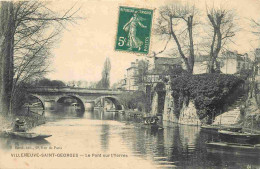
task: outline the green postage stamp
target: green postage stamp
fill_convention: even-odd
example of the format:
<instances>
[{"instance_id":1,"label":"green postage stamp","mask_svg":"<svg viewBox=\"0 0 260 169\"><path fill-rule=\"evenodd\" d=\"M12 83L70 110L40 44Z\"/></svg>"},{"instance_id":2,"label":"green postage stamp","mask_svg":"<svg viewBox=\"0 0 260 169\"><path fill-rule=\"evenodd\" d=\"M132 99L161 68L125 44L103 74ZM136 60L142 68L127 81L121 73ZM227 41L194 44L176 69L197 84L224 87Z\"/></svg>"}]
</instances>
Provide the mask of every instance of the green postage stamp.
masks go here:
<instances>
[{"instance_id":1,"label":"green postage stamp","mask_svg":"<svg viewBox=\"0 0 260 169\"><path fill-rule=\"evenodd\" d=\"M116 39L115 50L122 51L134 52L136 53L147 54L149 53L150 43L150 39L152 23L153 14L153 10L148 9L144 9L129 7L125 7L121 6L119 9L119 16L117 34Z\"/></svg>"}]
</instances>

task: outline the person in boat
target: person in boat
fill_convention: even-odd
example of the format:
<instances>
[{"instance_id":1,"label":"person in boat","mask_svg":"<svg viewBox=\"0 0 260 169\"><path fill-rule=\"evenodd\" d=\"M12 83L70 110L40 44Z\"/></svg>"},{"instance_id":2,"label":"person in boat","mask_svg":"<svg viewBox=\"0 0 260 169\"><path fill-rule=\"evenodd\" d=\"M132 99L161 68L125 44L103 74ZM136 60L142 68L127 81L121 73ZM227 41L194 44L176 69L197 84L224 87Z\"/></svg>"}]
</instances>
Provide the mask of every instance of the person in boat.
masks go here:
<instances>
[{"instance_id":1,"label":"person in boat","mask_svg":"<svg viewBox=\"0 0 260 169\"><path fill-rule=\"evenodd\" d=\"M26 125L25 121L23 121L18 118L16 118L14 126L13 131L18 132L25 132L25 123Z\"/></svg>"},{"instance_id":2,"label":"person in boat","mask_svg":"<svg viewBox=\"0 0 260 169\"><path fill-rule=\"evenodd\" d=\"M157 116L153 116L155 117L148 117L144 118L144 124L147 125L151 125L149 124L153 125L157 125L157 124L159 120Z\"/></svg>"},{"instance_id":3,"label":"person in boat","mask_svg":"<svg viewBox=\"0 0 260 169\"><path fill-rule=\"evenodd\" d=\"M150 124L150 120L149 117L145 117L144 120L144 124L146 125Z\"/></svg>"},{"instance_id":4,"label":"person in boat","mask_svg":"<svg viewBox=\"0 0 260 169\"><path fill-rule=\"evenodd\" d=\"M152 116L150 123L150 124L154 125L158 125L157 124L159 120L157 116L153 117Z\"/></svg>"}]
</instances>

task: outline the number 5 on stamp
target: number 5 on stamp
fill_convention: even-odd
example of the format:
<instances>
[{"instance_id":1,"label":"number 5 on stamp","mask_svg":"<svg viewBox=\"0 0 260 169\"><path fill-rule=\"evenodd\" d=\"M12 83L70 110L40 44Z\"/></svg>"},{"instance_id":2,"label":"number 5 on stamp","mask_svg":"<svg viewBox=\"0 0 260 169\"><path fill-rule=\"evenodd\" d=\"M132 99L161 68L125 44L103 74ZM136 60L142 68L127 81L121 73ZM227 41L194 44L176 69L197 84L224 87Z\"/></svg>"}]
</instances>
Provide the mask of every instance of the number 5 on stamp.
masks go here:
<instances>
[{"instance_id":1,"label":"number 5 on stamp","mask_svg":"<svg viewBox=\"0 0 260 169\"><path fill-rule=\"evenodd\" d=\"M135 52L133 53L149 54L151 30L153 14L153 10L147 9L142 9L130 7L121 7L123 6L119 7L119 16L117 34L116 39L115 50L120 51Z\"/></svg>"}]
</instances>

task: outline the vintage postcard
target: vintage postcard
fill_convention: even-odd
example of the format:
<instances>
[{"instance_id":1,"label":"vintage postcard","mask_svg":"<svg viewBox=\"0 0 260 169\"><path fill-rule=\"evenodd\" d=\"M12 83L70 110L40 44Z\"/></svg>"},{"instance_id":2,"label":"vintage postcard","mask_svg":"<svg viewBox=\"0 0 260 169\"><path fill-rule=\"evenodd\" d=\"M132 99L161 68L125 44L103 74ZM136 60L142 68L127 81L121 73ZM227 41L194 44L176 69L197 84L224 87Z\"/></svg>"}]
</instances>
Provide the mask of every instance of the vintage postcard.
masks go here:
<instances>
[{"instance_id":1,"label":"vintage postcard","mask_svg":"<svg viewBox=\"0 0 260 169\"><path fill-rule=\"evenodd\" d=\"M11 1L0 1L0 169L168 169L173 168L184 169L260 169L260 163L260 0L107 0L55 0Z\"/></svg>"}]
</instances>

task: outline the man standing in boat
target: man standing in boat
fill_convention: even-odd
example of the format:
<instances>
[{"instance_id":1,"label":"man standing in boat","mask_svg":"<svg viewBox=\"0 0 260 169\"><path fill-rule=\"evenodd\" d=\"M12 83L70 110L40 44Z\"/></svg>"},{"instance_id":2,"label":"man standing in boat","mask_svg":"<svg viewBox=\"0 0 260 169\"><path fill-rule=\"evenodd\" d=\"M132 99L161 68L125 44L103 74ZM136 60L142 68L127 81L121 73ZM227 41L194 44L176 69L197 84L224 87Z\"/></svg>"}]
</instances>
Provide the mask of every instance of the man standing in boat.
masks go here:
<instances>
[{"instance_id":1,"label":"man standing in boat","mask_svg":"<svg viewBox=\"0 0 260 169\"><path fill-rule=\"evenodd\" d=\"M26 125L25 121L23 121L18 118L16 118L13 130L15 132L25 132L25 123Z\"/></svg>"}]
</instances>

